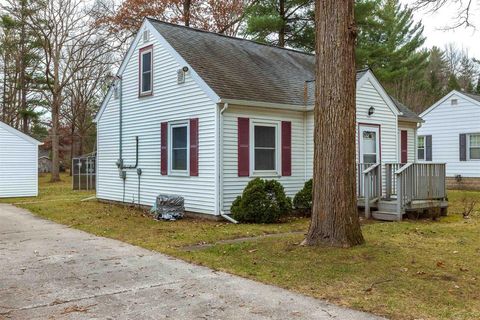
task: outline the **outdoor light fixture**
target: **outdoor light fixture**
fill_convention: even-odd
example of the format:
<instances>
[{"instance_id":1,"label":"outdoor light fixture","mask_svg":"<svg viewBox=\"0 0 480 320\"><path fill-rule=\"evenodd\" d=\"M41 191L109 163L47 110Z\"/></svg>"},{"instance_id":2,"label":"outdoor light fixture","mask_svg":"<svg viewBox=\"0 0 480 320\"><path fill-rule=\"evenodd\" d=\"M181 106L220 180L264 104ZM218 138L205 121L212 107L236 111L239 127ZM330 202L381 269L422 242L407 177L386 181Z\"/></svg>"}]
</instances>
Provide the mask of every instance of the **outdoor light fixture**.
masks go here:
<instances>
[{"instance_id":1,"label":"outdoor light fixture","mask_svg":"<svg viewBox=\"0 0 480 320\"><path fill-rule=\"evenodd\" d=\"M374 107L370 107L368 111L368 114L370 117L373 113L374 115L375 109Z\"/></svg>"}]
</instances>

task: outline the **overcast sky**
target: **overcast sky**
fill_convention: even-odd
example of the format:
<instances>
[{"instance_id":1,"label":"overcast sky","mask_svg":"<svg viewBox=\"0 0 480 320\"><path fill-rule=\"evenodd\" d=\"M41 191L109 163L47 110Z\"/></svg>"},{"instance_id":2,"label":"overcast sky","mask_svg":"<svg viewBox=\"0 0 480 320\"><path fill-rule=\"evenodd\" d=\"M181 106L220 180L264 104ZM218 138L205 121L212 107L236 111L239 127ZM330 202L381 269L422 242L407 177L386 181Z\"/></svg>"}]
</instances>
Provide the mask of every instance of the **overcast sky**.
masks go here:
<instances>
[{"instance_id":1,"label":"overcast sky","mask_svg":"<svg viewBox=\"0 0 480 320\"><path fill-rule=\"evenodd\" d=\"M470 28L461 27L453 30L442 30L446 27L454 25L456 15L458 11L459 4L451 0L450 4L441 9L437 12L428 12L424 10L415 11L415 19L422 22L425 28L423 33L427 38L425 46L428 47L437 46L443 49L447 43L454 43L461 48L468 49L470 56L480 59L480 0L473 0L472 3L471 19L472 23L476 23L477 30ZM417 0L400 0L409 6ZM468 1L458 1L465 3Z\"/></svg>"}]
</instances>

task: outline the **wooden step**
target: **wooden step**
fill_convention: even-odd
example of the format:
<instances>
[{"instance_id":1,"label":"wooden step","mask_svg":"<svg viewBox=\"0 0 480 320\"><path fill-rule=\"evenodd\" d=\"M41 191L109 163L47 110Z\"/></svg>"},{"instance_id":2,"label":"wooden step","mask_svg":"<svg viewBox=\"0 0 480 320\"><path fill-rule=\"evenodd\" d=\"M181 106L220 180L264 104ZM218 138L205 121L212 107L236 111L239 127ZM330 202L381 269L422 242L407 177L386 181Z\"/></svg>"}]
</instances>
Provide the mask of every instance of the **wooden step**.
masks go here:
<instances>
[{"instance_id":1,"label":"wooden step","mask_svg":"<svg viewBox=\"0 0 480 320\"><path fill-rule=\"evenodd\" d=\"M401 219L401 215L395 212L385 211L374 211L372 214L373 218L378 220L391 221L400 221Z\"/></svg>"},{"instance_id":2,"label":"wooden step","mask_svg":"<svg viewBox=\"0 0 480 320\"><path fill-rule=\"evenodd\" d=\"M390 201L380 200L378 203L378 211L395 212L397 211L397 201Z\"/></svg>"}]
</instances>

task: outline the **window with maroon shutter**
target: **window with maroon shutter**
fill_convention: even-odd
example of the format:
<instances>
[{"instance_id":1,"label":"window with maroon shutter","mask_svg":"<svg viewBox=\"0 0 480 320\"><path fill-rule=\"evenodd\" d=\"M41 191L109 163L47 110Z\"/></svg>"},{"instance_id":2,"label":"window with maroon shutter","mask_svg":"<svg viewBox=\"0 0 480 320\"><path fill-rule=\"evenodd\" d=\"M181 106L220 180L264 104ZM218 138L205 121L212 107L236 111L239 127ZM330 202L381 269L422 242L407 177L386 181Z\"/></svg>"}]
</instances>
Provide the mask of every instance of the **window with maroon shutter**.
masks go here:
<instances>
[{"instance_id":1,"label":"window with maroon shutter","mask_svg":"<svg viewBox=\"0 0 480 320\"><path fill-rule=\"evenodd\" d=\"M168 173L168 123L166 122L162 122L161 125L161 174L163 175L167 175Z\"/></svg>"},{"instance_id":2,"label":"window with maroon shutter","mask_svg":"<svg viewBox=\"0 0 480 320\"><path fill-rule=\"evenodd\" d=\"M401 130L401 163L403 163L403 164L408 162L408 132L405 130Z\"/></svg>"},{"instance_id":3,"label":"window with maroon shutter","mask_svg":"<svg viewBox=\"0 0 480 320\"><path fill-rule=\"evenodd\" d=\"M282 134L281 132L282 137L281 141L282 145L282 176L291 176L291 122L289 121L282 121Z\"/></svg>"},{"instance_id":4,"label":"window with maroon shutter","mask_svg":"<svg viewBox=\"0 0 480 320\"><path fill-rule=\"evenodd\" d=\"M249 123L249 118L238 118L238 176L240 177L245 176L249 176L250 172L249 161L249 146L250 138L249 132L250 128Z\"/></svg>"},{"instance_id":5,"label":"window with maroon shutter","mask_svg":"<svg viewBox=\"0 0 480 320\"><path fill-rule=\"evenodd\" d=\"M198 176L198 139L199 141L198 134L198 125L199 123L198 118L197 118L190 119L190 172L190 176Z\"/></svg>"}]
</instances>

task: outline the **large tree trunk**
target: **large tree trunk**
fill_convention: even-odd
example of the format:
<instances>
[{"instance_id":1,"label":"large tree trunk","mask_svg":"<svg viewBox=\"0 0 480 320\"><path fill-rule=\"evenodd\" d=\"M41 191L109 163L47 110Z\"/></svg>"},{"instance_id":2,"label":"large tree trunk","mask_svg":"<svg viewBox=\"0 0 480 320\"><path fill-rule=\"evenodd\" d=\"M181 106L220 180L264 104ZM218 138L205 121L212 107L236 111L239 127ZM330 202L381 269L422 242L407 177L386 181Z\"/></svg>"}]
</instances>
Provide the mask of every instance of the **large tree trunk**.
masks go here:
<instances>
[{"instance_id":1,"label":"large tree trunk","mask_svg":"<svg viewBox=\"0 0 480 320\"><path fill-rule=\"evenodd\" d=\"M354 45L356 33L354 18L354 0L316 0L316 89L315 109L313 193L313 199L312 218L310 228L304 243L308 245L314 245L325 244L333 246L346 247L362 244L364 240L361 231L357 209L356 190L355 146L356 111L355 98L356 93Z\"/></svg>"}]
</instances>

